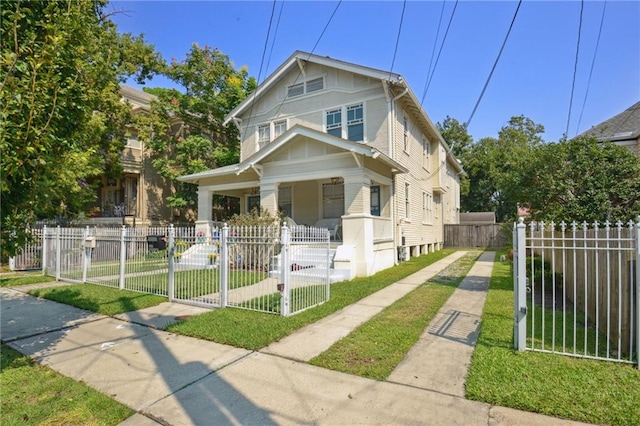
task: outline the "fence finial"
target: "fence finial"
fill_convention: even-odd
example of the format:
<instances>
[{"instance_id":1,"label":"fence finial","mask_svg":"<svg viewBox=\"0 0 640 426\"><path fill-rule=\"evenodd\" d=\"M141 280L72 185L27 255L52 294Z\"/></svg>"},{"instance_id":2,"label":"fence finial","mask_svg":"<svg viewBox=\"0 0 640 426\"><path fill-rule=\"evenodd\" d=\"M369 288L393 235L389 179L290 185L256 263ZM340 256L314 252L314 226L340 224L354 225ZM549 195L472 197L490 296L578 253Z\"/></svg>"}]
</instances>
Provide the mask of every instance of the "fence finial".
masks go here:
<instances>
[{"instance_id":1,"label":"fence finial","mask_svg":"<svg viewBox=\"0 0 640 426\"><path fill-rule=\"evenodd\" d=\"M519 217L518 219L518 223L521 224L525 223L524 222L524 218L523 217Z\"/></svg>"}]
</instances>

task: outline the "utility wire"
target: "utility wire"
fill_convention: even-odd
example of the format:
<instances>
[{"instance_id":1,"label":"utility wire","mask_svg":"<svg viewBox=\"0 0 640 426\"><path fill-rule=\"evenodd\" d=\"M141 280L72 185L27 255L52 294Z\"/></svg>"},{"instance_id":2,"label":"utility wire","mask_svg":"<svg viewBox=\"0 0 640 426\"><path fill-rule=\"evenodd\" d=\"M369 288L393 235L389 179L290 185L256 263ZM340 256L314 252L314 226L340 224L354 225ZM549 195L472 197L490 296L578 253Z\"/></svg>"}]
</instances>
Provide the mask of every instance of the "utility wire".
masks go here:
<instances>
[{"instance_id":1,"label":"utility wire","mask_svg":"<svg viewBox=\"0 0 640 426\"><path fill-rule=\"evenodd\" d=\"M428 79L427 84L423 92L421 104L422 104L425 97L427 93L429 88L439 60L444 45L454 16L455 14L458 3L458 0L456 0L455 4L446 29L435 63L431 74Z\"/></svg>"},{"instance_id":2,"label":"utility wire","mask_svg":"<svg viewBox=\"0 0 640 426\"><path fill-rule=\"evenodd\" d=\"M406 7L406 0L404 0L401 14L399 26L396 41L393 57L390 69L389 76L389 80L391 80L391 77L395 62L400 39L401 31L402 28L404 15Z\"/></svg>"},{"instance_id":3,"label":"utility wire","mask_svg":"<svg viewBox=\"0 0 640 426\"><path fill-rule=\"evenodd\" d=\"M280 12L279 10L278 18L276 23L276 27L274 33L271 45L269 54L267 58L266 70L268 70L269 69L270 61L277 36L279 25L281 18L284 6L284 0L281 3Z\"/></svg>"},{"instance_id":4,"label":"utility wire","mask_svg":"<svg viewBox=\"0 0 640 426\"><path fill-rule=\"evenodd\" d=\"M606 9L607 1L605 0L603 6L599 30L593 56L589 75L587 85L583 102L578 122L576 129L576 136L579 130L588 95L589 91L590 84L593 72L598 49L602 31L605 14Z\"/></svg>"},{"instance_id":5,"label":"utility wire","mask_svg":"<svg viewBox=\"0 0 640 426\"><path fill-rule=\"evenodd\" d=\"M313 47L311 51L307 57L307 61L314 52L317 47L335 15L337 11L342 3L342 0L339 0L330 17ZM286 93L279 105L273 117L277 117L280 110L287 98L287 94ZM299 70L296 78L293 83L295 85L302 74L302 70Z\"/></svg>"},{"instance_id":6,"label":"utility wire","mask_svg":"<svg viewBox=\"0 0 640 426\"><path fill-rule=\"evenodd\" d=\"M569 108L567 121L565 133L565 137L568 136L568 133L571 115L575 87L575 83L577 71L581 33L583 14L584 4L584 0L581 0L580 14L579 18L578 35L577 42L575 59L574 64L573 77L572 81L571 92Z\"/></svg>"},{"instance_id":7,"label":"utility wire","mask_svg":"<svg viewBox=\"0 0 640 426\"><path fill-rule=\"evenodd\" d=\"M270 19L267 33L264 45L263 50L260 67L258 75L258 83L260 83L261 76L268 44L271 29L273 21L276 3L277 0L273 0L271 11ZM253 109L255 105L256 97L254 96L252 100L249 112L249 118L247 122L247 126L245 128L245 133L248 128L249 122L251 121Z\"/></svg>"},{"instance_id":8,"label":"utility wire","mask_svg":"<svg viewBox=\"0 0 640 426\"><path fill-rule=\"evenodd\" d=\"M520 0L512 18L511 23L506 34L501 47L494 63L477 101L473 109L469 118L464 125L466 129L471 121L479 105L488 86L494 72L502 54L508 39L511 31L514 25L518 12L522 3L522 0Z\"/></svg>"},{"instance_id":9,"label":"utility wire","mask_svg":"<svg viewBox=\"0 0 640 426\"><path fill-rule=\"evenodd\" d=\"M446 1L443 0L442 5L438 26L436 32L436 36L434 40L429 66L423 89L423 93L421 99L421 107L423 104L426 93L427 84L428 78L431 72L437 45L437 40L438 40L444 12Z\"/></svg>"}]
</instances>

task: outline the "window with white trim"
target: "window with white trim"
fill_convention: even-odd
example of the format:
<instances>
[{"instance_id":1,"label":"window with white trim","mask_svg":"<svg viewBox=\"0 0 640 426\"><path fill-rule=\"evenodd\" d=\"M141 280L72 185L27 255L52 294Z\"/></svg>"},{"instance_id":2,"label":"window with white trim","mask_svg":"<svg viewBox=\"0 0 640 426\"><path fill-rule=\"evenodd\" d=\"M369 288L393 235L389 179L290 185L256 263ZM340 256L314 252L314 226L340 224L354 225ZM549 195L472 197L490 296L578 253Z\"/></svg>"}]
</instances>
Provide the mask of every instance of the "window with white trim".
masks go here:
<instances>
[{"instance_id":1,"label":"window with white trim","mask_svg":"<svg viewBox=\"0 0 640 426\"><path fill-rule=\"evenodd\" d=\"M282 186L278 188L278 206L279 214L284 217L293 217L292 208L292 186Z\"/></svg>"},{"instance_id":2,"label":"window with white trim","mask_svg":"<svg viewBox=\"0 0 640 426\"><path fill-rule=\"evenodd\" d=\"M323 205L323 218L338 218L345 214L344 201L344 182L338 182L336 183L323 183L322 187Z\"/></svg>"},{"instance_id":3,"label":"window with white trim","mask_svg":"<svg viewBox=\"0 0 640 426\"><path fill-rule=\"evenodd\" d=\"M381 216L380 190L380 185L371 185L370 188L370 214L373 216Z\"/></svg>"},{"instance_id":4,"label":"window with white trim","mask_svg":"<svg viewBox=\"0 0 640 426\"><path fill-rule=\"evenodd\" d=\"M405 183L405 218L406 220L410 220L410 187L409 183Z\"/></svg>"},{"instance_id":5,"label":"window with white trim","mask_svg":"<svg viewBox=\"0 0 640 426\"><path fill-rule=\"evenodd\" d=\"M324 77L318 77L306 81L306 82L297 83L287 87L287 95L289 98L303 95L304 94L312 93L324 89Z\"/></svg>"},{"instance_id":6,"label":"window with white trim","mask_svg":"<svg viewBox=\"0 0 640 426\"><path fill-rule=\"evenodd\" d=\"M404 150L405 152L409 152L409 129L408 120L406 116L404 116L403 119L403 142Z\"/></svg>"},{"instance_id":7,"label":"window with white trim","mask_svg":"<svg viewBox=\"0 0 640 426\"><path fill-rule=\"evenodd\" d=\"M430 167L429 168L430 156L430 143L428 139L423 135L422 137L423 159L423 167L428 171Z\"/></svg>"},{"instance_id":8,"label":"window with white trim","mask_svg":"<svg viewBox=\"0 0 640 426\"><path fill-rule=\"evenodd\" d=\"M299 96L304 94L304 83L298 83L288 87L287 95L288 97L292 97Z\"/></svg>"},{"instance_id":9,"label":"window with white trim","mask_svg":"<svg viewBox=\"0 0 640 426\"><path fill-rule=\"evenodd\" d=\"M275 121L274 124L274 139L286 132L287 128L287 121L285 120L281 120L279 121Z\"/></svg>"},{"instance_id":10,"label":"window with white trim","mask_svg":"<svg viewBox=\"0 0 640 426\"><path fill-rule=\"evenodd\" d=\"M426 223L432 223L432 195L426 192L423 192L423 222Z\"/></svg>"},{"instance_id":11,"label":"window with white trim","mask_svg":"<svg viewBox=\"0 0 640 426\"><path fill-rule=\"evenodd\" d=\"M326 112L326 125L327 133L337 137L342 137L342 109L331 110Z\"/></svg>"},{"instance_id":12,"label":"window with white trim","mask_svg":"<svg viewBox=\"0 0 640 426\"><path fill-rule=\"evenodd\" d=\"M347 108L347 140L359 142L364 140L364 126L363 107L363 103L355 105L349 106Z\"/></svg>"},{"instance_id":13,"label":"window with white trim","mask_svg":"<svg viewBox=\"0 0 640 426\"><path fill-rule=\"evenodd\" d=\"M326 129L327 133L337 137L344 138L356 142L360 142L364 141L364 110L363 103L360 103L326 111L325 115L326 123ZM343 115L347 118L345 127L342 119Z\"/></svg>"},{"instance_id":14,"label":"window with white trim","mask_svg":"<svg viewBox=\"0 0 640 426\"><path fill-rule=\"evenodd\" d=\"M261 148L265 145L270 142L270 124L265 124L263 125L259 125L258 128L258 142Z\"/></svg>"}]
</instances>

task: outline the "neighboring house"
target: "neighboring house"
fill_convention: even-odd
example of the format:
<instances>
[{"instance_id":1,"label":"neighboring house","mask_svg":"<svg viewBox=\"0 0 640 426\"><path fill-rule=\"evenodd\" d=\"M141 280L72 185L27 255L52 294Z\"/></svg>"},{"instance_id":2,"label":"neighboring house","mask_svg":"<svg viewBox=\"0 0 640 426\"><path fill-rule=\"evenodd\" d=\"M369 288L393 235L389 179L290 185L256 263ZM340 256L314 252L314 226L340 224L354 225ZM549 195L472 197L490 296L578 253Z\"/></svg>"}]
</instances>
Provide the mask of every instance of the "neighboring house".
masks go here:
<instances>
[{"instance_id":1,"label":"neighboring house","mask_svg":"<svg viewBox=\"0 0 640 426\"><path fill-rule=\"evenodd\" d=\"M394 265L399 258L407 258L440 249L443 241L443 224L459 222L459 178L465 172L403 78L398 74L297 51L225 118L240 129L241 154L240 163L178 178L198 185L198 219L195 226L209 235L212 218L212 198L214 194L237 197L244 213L257 204L270 212L290 217L297 224L316 225L328 228L337 251L334 263L349 271L349 276L367 276Z\"/></svg>"},{"instance_id":2,"label":"neighboring house","mask_svg":"<svg viewBox=\"0 0 640 426\"><path fill-rule=\"evenodd\" d=\"M459 218L459 224L464 225L477 225L496 224L496 216L495 212L468 212L466 213L460 213Z\"/></svg>"},{"instance_id":3,"label":"neighboring house","mask_svg":"<svg viewBox=\"0 0 640 426\"><path fill-rule=\"evenodd\" d=\"M601 123L582 133L582 135L587 135L596 137L599 141L610 141L618 145L626 147L640 157L640 101L639 101L621 113Z\"/></svg>"},{"instance_id":4,"label":"neighboring house","mask_svg":"<svg viewBox=\"0 0 640 426\"><path fill-rule=\"evenodd\" d=\"M122 175L116 178L98 177L97 201L87 207L87 218L82 224L108 225L125 224L138 226L167 224L174 219L172 209L166 206L165 199L171 192L171 185L166 183L164 179L158 175L151 163L150 152L146 147L143 141L138 139L135 127L127 127L126 132L126 145L120 156L123 169ZM122 101L130 104L132 114L144 113L150 109L150 105L155 96L122 84L120 90L122 97Z\"/></svg>"}]
</instances>

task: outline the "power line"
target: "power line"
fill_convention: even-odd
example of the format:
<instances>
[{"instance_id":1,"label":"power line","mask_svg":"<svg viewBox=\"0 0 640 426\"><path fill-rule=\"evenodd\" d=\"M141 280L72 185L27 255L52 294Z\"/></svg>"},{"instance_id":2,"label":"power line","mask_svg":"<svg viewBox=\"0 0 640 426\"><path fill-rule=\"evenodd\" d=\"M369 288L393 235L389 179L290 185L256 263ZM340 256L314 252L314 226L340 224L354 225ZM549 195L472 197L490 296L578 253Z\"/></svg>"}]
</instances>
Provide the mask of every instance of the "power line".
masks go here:
<instances>
[{"instance_id":1,"label":"power line","mask_svg":"<svg viewBox=\"0 0 640 426\"><path fill-rule=\"evenodd\" d=\"M423 93L421 104L422 104L425 97L427 93L434 74L444 45L454 16L455 14L458 3L458 0L456 0L455 4L446 29L436 60L431 75L429 76L428 81Z\"/></svg>"},{"instance_id":2,"label":"power line","mask_svg":"<svg viewBox=\"0 0 640 426\"><path fill-rule=\"evenodd\" d=\"M318 39L314 45L311 51L307 57L307 61L311 57L326 31L340 6L342 4L342 0L339 0L330 17L328 21L322 31ZM282 106L287 98L286 93L275 112L274 117L277 117L280 110ZM302 70L299 70L296 78L293 83L295 85L302 74Z\"/></svg>"},{"instance_id":3,"label":"power line","mask_svg":"<svg viewBox=\"0 0 640 426\"><path fill-rule=\"evenodd\" d=\"M578 122L576 129L576 135L578 133L583 115L588 95L591 80L593 72L598 49L602 31L605 14L607 2L605 0L603 6L601 19L596 43L593 56L589 75L587 85L583 102Z\"/></svg>"},{"instance_id":4,"label":"power line","mask_svg":"<svg viewBox=\"0 0 640 426\"><path fill-rule=\"evenodd\" d=\"M268 58L267 59L267 63L266 68L268 71L269 67L270 61L275 43L279 27L279 25L284 7L284 0L281 3L281 5L274 33Z\"/></svg>"},{"instance_id":5,"label":"power line","mask_svg":"<svg viewBox=\"0 0 640 426\"><path fill-rule=\"evenodd\" d=\"M431 57L430 59L429 66L423 89L423 93L421 99L421 107L423 103L426 93L428 78L431 72L436 49L440 31L442 20L444 12L446 1L443 0L442 5L438 26L436 32L436 36L434 40Z\"/></svg>"},{"instance_id":6,"label":"power line","mask_svg":"<svg viewBox=\"0 0 640 426\"><path fill-rule=\"evenodd\" d=\"M268 29L264 45L263 50L259 72L258 77L258 82L259 84L262 73L263 66L268 45L268 43L274 15L276 3L277 0L273 0L271 12ZM256 96L252 100L249 112L249 119L247 122L247 127L245 127L245 133L248 128L249 122L251 121L253 109L256 101Z\"/></svg>"},{"instance_id":7,"label":"power line","mask_svg":"<svg viewBox=\"0 0 640 426\"><path fill-rule=\"evenodd\" d=\"M404 0L401 14L399 26L396 41L393 57L390 69L389 75L389 79L391 80L391 76L394 66L400 38L404 15L406 7L406 0Z\"/></svg>"},{"instance_id":8,"label":"power line","mask_svg":"<svg viewBox=\"0 0 640 426\"><path fill-rule=\"evenodd\" d=\"M568 115L565 133L565 137L568 136L568 133L572 108L573 98L574 96L575 84L579 54L580 41L581 37L581 31L583 15L584 4L584 0L581 0L581 4L579 20L578 33L577 43L572 82L571 91L569 110Z\"/></svg>"},{"instance_id":9,"label":"power line","mask_svg":"<svg viewBox=\"0 0 640 426\"><path fill-rule=\"evenodd\" d=\"M506 34L501 47L494 63L477 101L473 109L469 118L465 124L464 123L465 129L469 125L481 101L490 81L505 47L511 31L513 27L519 10L523 0L520 0L512 18L511 23Z\"/></svg>"}]
</instances>

